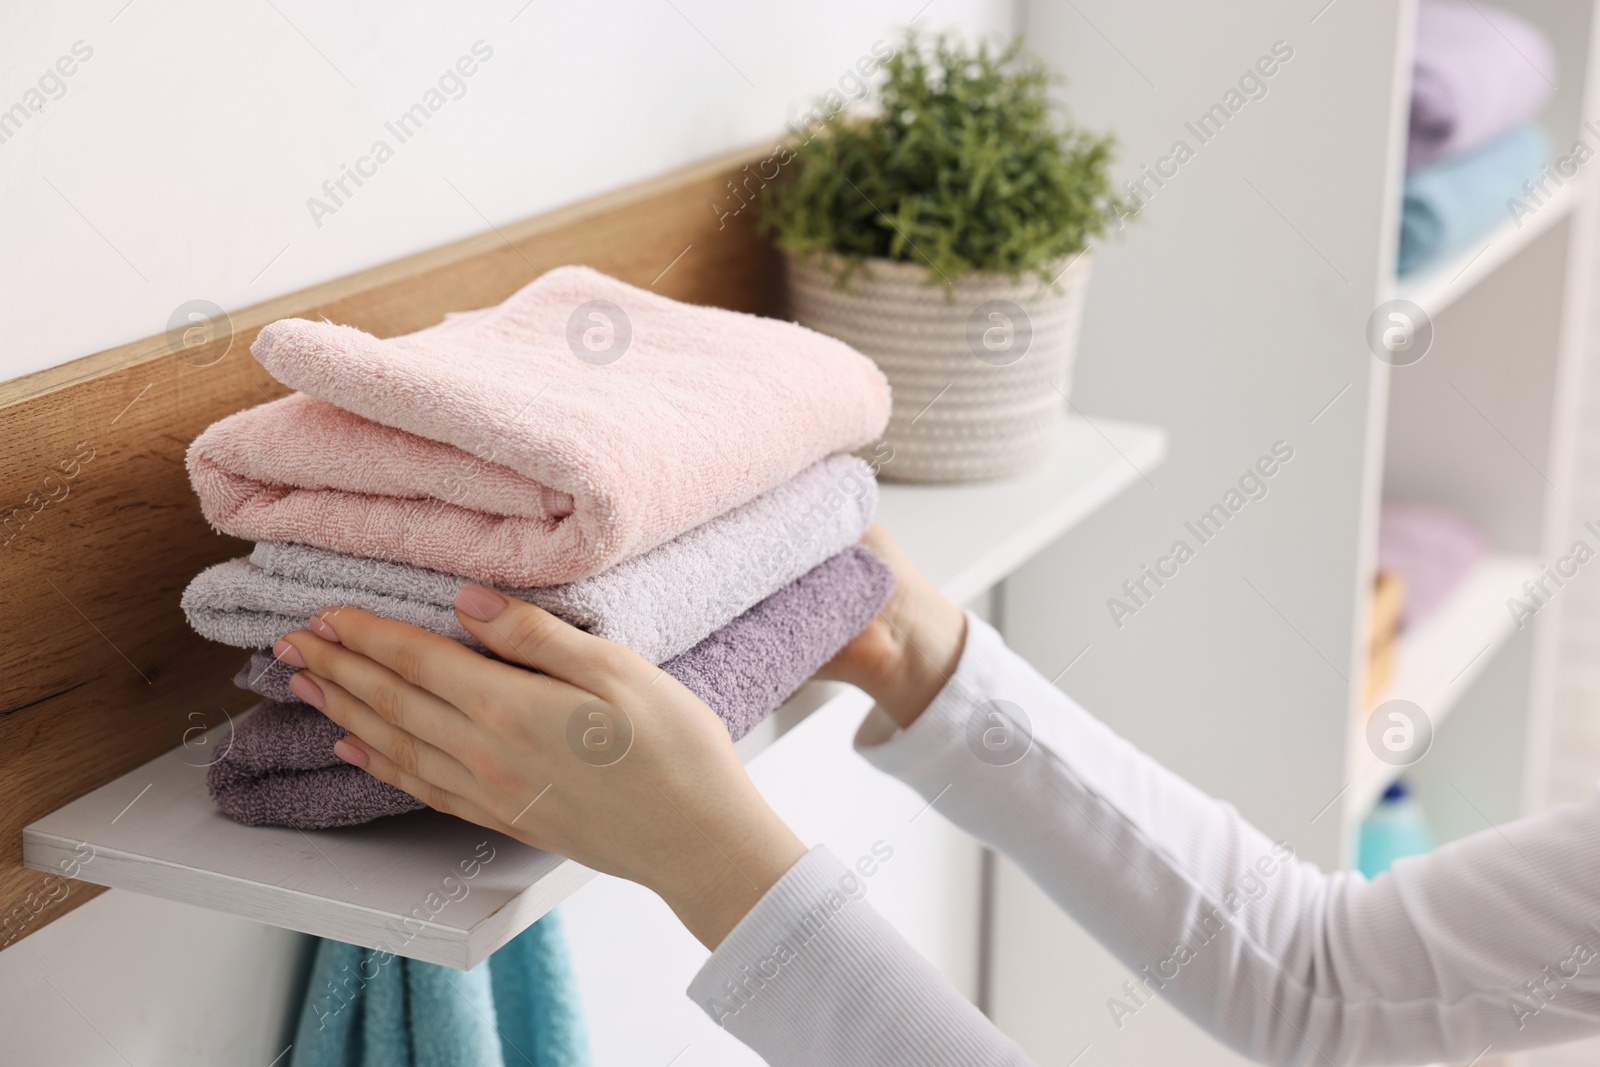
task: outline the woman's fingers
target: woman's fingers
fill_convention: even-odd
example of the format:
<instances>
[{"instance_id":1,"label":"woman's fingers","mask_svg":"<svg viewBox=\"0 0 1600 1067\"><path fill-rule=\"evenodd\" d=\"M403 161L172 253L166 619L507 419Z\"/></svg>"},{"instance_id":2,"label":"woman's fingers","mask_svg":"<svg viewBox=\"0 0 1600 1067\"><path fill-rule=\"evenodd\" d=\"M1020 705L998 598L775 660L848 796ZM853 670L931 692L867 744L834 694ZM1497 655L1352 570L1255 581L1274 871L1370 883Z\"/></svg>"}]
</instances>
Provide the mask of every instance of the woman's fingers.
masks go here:
<instances>
[{"instance_id":1,"label":"woman's fingers","mask_svg":"<svg viewBox=\"0 0 1600 1067\"><path fill-rule=\"evenodd\" d=\"M392 677L412 688L432 694L443 705L470 719L481 720L491 705L527 707L530 681L565 709L577 706L590 696L554 679L531 677L525 670L481 656L452 639L347 606L319 613L310 620L311 632L297 631L284 638L305 654L309 668L332 678L371 705L378 685ZM375 674L370 668L374 663L380 668Z\"/></svg>"},{"instance_id":2,"label":"woman's fingers","mask_svg":"<svg viewBox=\"0 0 1600 1067\"><path fill-rule=\"evenodd\" d=\"M431 779L406 771L382 751L362 738L353 735L336 743L334 751L340 758L362 769L376 778L402 790L435 810L454 815L484 827L504 832L506 825L473 800Z\"/></svg>"},{"instance_id":3,"label":"woman's fingers","mask_svg":"<svg viewBox=\"0 0 1600 1067\"><path fill-rule=\"evenodd\" d=\"M522 664L600 696L611 700L626 689L626 682L652 677L657 670L626 648L573 627L542 609L483 586L465 585L454 601L459 619L469 631L500 657Z\"/></svg>"},{"instance_id":4,"label":"woman's fingers","mask_svg":"<svg viewBox=\"0 0 1600 1067\"><path fill-rule=\"evenodd\" d=\"M470 723L456 707L360 649L342 643L326 621L313 620L323 637L304 631L293 632L274 645L274 655L291 666L304 668L321 679L329 679L395 726L441 748L459 749ZM416 650L415 659L421 663L437 652L429 643ZM422 635L422 631L399 624L390 624ZM439 639L461 651L467 651L447 639ZM437 673L437 668L428 668L421 673Z\"/></svg>"},{"instance_id":5,"label":"woman's fingers","mask_svg":"<svg viewBox=\"0 0 1600 1067\"><path fill-rule=\"evenodd\" d=\"M472 725L455 713L450 714L463 725L451 728L451 736L440 746L427 738L432 731L416 732L396 722L408 718L414 722L417 716L415 707L405 712L385 701L381 710L358 698L334 681L303 670L292 677L289 685L297 697L320 710L337 724L364 741L367 749L381 753L387 761L406 773L455 793L475 792L476 777L460 759L479 741L465 735ZM428 700L433 697L413 691Z\"/></svg>"}]
</instances>

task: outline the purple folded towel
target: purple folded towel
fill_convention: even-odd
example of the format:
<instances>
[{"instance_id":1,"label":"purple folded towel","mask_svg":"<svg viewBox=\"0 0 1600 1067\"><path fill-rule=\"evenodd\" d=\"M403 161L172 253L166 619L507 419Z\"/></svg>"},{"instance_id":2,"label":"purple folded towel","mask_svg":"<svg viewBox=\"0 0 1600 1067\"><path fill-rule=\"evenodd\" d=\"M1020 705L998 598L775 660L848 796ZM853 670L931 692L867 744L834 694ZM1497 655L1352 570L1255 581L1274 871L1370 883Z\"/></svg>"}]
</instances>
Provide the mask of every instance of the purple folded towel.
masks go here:
<instances>
[{"instance_id":1,"label":"purple folded towel","mask_svg":"<svg viewBox=\"0 0 1600 1067\"><path fill-rule=\"evenodd\" d=\"M421 803L403 792L337 759L331 747L346 732L316 709L302 703L290 694L287 702L263 701L233 732L223 756L209 767L207 784L213 798L226 813L249 825L277 825L308 829L353 825L420 808Z\"/></svg>"},{"instance_id":2,"label":"purple folded towel","mask_svg":"<svg viewBox=\"0 0 1600 1067\"><path fill-rule=\"evenodd\" d=\"M871 621L894 587L891 572L868 548L856 544L814 568L682 654L660 665L719 714L735 740L743 737ZM234 682L268 699L234 731L234 742L210 769L208 782L213 798L226 813L249 825L280 825L308 829L352 825L422 807L414 798L337 759L331 746L345 732L319 712L299 703L286 686L294 671L265 650L257 650Z\"/></svg>"},{"instance_id":3,"label":"purple folded towel","mask_svg":"<svg viewBox=\"0 0 1600 1067\"><path fill-rule=\"evenodd\" d=\"M1467 573L1489 552L1489 539L1480 529L1456 512L1427 504L1390 500L1382 502L1378 541L1378 570L1397 572L1405 581L1401 625L1411 627L1427 619L1447 598Z\"/></svg>"},{"instance_id":4,"label":"purple folded towel","mask_svg":"<svg viewBox=\"0 0 1600 1067\"><path fill-rule=\"evenodd\" d=\"M873 619L895 586L892 574L871 550L858 544L833 557L757 605L689 650L661 666L698 696L725 721L734 740L740 739L789 697Z\"/></svg>"},{"instance_id":5,"label":"purple folded towel","mask_svg":"<svg viewBox=\"0 0 1600 1067\"><path fill-rule=\"evenodd\" d=\"M1537 113L1550 96L1556 81L1555 63L1549 40L1531 24L1502 9L1460 0L1425 0L1419 5L1413 75L1407 168L1414 171L1444 158L1487 144Z\"/></svg>"}]
</instances>

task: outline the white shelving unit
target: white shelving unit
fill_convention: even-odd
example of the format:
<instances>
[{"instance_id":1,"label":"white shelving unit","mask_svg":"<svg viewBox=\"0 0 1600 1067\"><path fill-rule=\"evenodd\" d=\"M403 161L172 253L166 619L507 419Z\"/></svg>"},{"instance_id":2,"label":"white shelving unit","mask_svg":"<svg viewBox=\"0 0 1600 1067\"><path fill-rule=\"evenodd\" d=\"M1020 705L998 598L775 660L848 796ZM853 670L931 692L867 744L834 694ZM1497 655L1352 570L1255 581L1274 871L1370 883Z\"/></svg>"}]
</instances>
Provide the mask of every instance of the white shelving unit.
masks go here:
<instances>
[{"instance_id":1,"label":"white shelving unit","mask_svg":"<svg viewBox=\"0 0 1600 1067\"><path fill-rule=\"evenodd\" d=\"M77 876L91 882L172 899L292 929L460 968L473 966L582 886L593 873L580 865L446 816L427 811L352 828L313 832L239 825L218 811L208 797L195 749L177 749L127 774L26 827L23 859L30 868L55 871L62 860L94 851ZM919 568L958 604L976 597L1162 464L1166 435L1153 427L1108 420L1068 419L1053 458L1039 472L1011 481L968 486L882 486L879 516ZM810 683L737 745L746 762L779 740L785 732L831 701L866 702L858 691L838 684ZM462 896L423 921L411 917L461 862L483 857L482 842L494 851Z\"/></svg>"},{"instance_id":2,"label":"white shelving unit","mask_svg":"<svg viewBox=\"0 0 1600 1067\"><path fill-rule=\"evenodd\" d=\"M1491 535L1497 553L1467 576L1437 615L1401 637L1397 675L1387 696L1402 697L1421 707L1435 728L1435 749L1413 768L1390 768L1375 759L1364 738L1364 707L1355 702L1349 754L1355 786L1346 797L1344 827L1347 842L1386 784L1404 773L1433 823L1449 835L1512 819L1541 807L1559 613L1542 611L1519 630L1506 601L1525 597L1521 583L1566 552L1577 532L1569 509L1575 440L1575 412L1593 244L1595 175L1582 172L1519 227L1509 222L1483 241L1395 284L1389 292L1418 303L1433 319L1434 348L1414 366L1377 366L1371 398L1381 402L1367 428L1367 451L1381 495L1445 505L1468 517ZM1559 94L1545 117L1554 146L1571 143L1555 125L1567 109ZM1529 7L1523 13L1558 34L1551 12ZM1370 593L1370 564L1359 572L1363 613ZM1365 551L1371 551L1375 513L1363 514Z\"/></svg>"},{"instance_id":3,"label":"white shelving unit","mask_svg":"<svg viewBox=\"0 0 1600 1067\"><path fill-rule=\"evenodd\" d=\"M1534 557L1494 554L1480 563L1461 582L1435 614L1401 636L1394 679L1379 700L1404 699L1426 710L1435 730L1441 728L1459 699L1470 689L1501 648L1517 632L1516 620L1505 604L1510 597L1523 597L1522 582L1538 575L1539 563ZM1395 768L1379 760L1366 745L1363 717L1357 716L1350 748L1357 754L1358 768L1348 799L1351 812L1365 813L1396 775Z\"/></svg>"},{"instance_id":4,"label":"white shelving unit","mask_svg":"<svg viewBox=\"0 0 1600 1067\"><path fill-rule=\"evenodd\" d=\"M1394 297L1410 300L1433 315L1439 314L1479 282L1490 276L1552 228L1564 224L1583 202L1584 184L1576 182L1556 189L1534 213L1518 222L1509 220L1487 236L1427 267L1396 280L1393 290Z\"/></svg>"}]
</instances>

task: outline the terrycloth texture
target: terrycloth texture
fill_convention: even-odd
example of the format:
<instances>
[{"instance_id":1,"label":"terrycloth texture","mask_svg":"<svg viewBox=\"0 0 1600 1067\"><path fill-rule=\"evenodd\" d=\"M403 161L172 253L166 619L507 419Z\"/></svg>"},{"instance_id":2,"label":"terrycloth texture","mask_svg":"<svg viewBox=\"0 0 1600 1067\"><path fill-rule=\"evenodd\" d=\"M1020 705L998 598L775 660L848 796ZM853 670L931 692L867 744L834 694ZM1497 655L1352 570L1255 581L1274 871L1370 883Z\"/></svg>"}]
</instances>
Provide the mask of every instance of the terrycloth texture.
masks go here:
<instances>
[{"instance_id":1,"label":"terrycloth texture","mask_svg":"<svg viewBox=\"0 0 1600 1067\"><path fill-rule=\"evenodd\" d=\"M736 741L774 710L870 622L887 599L895 584L890 570L867 547L856 544L757 605L689 651L661 666L709 705L727 724Z\"/></svg>"},{"instance_id":2,"label":"terrycloth texture","mask_svg":"<svg viewBox=\"0 0 1600 1067\"><path fill-rule=\"evenodd\" d=\"M1414 170L1483 145L1533 117L1546 103L1557 81L1555 60L1548 39L1530 23L1502 9L1462 0L1424 0L1419 4L1413 74L1407 169Z\"/></svg>"},{"instance_id":3,"label":"terrycloth texture","mask_svg":"<svg viewBox=\"0 0 1600 1067\"><path fill-rule=\"evenodd\" d=\"M237 687L253 692L271 702L292 702L300 700L287 685L296 670L276 658L270 649L258 649L253 651L249 660L236 673L232 681ZM340 729L333 736L334 741L343 736L344 731Z\"/></svg>"},{"instance_id":4,"label":"terrycloth texture","mask_svg":"<svg viewBox=\"0 0 1600 1067\"><path fill-rule=\"evenodd\" d=\"M550 271L484 314L458 317L416 334L382 341L352 327L285 319L263 328L251 351L277 379L303 392L225 418L199 436L188 453L189 471L207 519L220 531L254 540L301 542L356 555L410 563L499 585L533 586L575 581L654 547L785 481L825 456L863 446L882 433L889 413L888 383L870 360L840 342L791 323L678 303L577 266ZM598 299L618 306L629 321L610 315L621 357L601 365L579 357L586 331L604 330L607 321L585 305Z\"/></svg>"},{"instance_id":5,"label":"terrycloth texture","mask_svg":"<svg viewBox=\"0 0 1600 1067\"><path fill-rule=\"evenodd\" d=\"M685 651L769 595L857 541L872 518L877 488L869 467L857 458L841 455L822 460L786 483L644 554L622 562L600 574L561 586L506 591L540 606L576 626L629 647L656 664ZM452 604L465 578L412 566L350 556L304 545L263 541L247 559L227 561L198 574L183 595L182 606L196 632L210 639L243 648L268 647L290 631L304 628L307 616L326 607L353 606L441 633L481 650L481 645L460 625Z\"/></svg>"},{"instance_id":6,"label":"terrycloth texture","mask_svg":"<svg viewBox=\"0 0 1600 1067\"><path fill-rule=\"evenodd\" d=\"M1537 176L1548 155L1545 135L1535 126L1524 125L1479 149L1409 175L1405 181L1397 271L1404 275L1447 253L1458 251L1513 217L1506 205L1511 198L1527 199L1523 184Z\"/></svg>"},{"instance_id":7,"label":"terrycloth texture","mask_svg":"<svg viewBox=\"0 0 1600 1067\"><path fill-rule=\"evenodd\" d=\"M272 694L234 729L222 755L207 768L207 785L214 802L226 813L245 825L270 825L317 829L363 824L382 817L420 809L424 804L409 795L338 759L331 746L347 732L316 709L302 703L286 687L289 670L278 663L281 672L256 680L261 690L270 689Z\"/></svg>"},{"instance_id":8,"label":"terrycloth texture","mask_svg":"<svg viewBox=\"0 0 1600 1067\"><path fill-rule=\"evenodd\" d=\"M1464 517L1446 509L1420 503L1386 500L1381 507L1377 554L1379 569L1396 572L1403 577L1405 593L1400 625L1409 626L1427 619L1447 598L1461 580L1489 552L1488 536Z\"/></svg>"},{"instance_id":9,"label":"terrycloth texture","mask_svg":"<svg viewBox=\"0 0 1600 1067\"><path fill-rule=\"evenodd\" d=\"M465 972L330 940L319 941L288 1067L583 1067L591 1062L560 918L552 911L476 967Z\"/></svg>"},{"instance_id":10,"label":"terrycloth texture","mask_svg":"<svg viewBox=\"0 0 1600 1067\"><path fill-rule=\"evenodd\" d=\"M894 585L889 569L868 549L857 544L808 572L684 653L660 665L721 716L734 740L741 738L782 703L874 617ZM235 679L235 684L264 696L269 701L234 731L235 743L210 769L209 786L217 805L241 822L316 828L353 824L422 807L414 798L337 759L331 746L345 732L317 711L299 703L286 684L295 671L264 650L257 650Z\"/></svg>"}]
</instances>

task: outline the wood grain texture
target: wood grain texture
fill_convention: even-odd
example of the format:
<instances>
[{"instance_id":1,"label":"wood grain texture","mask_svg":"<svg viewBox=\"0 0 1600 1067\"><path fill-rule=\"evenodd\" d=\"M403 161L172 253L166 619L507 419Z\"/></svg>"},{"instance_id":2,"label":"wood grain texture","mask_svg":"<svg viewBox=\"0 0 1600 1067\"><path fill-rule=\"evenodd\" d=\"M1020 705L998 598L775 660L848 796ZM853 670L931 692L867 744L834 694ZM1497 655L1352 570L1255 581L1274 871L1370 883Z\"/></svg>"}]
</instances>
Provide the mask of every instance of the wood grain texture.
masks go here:
<instances>
[{"instance_id":1,"label":"wood grain texture","mask_svg":"<svg viewBox=\"0 0 1600 1067\"><path fill-rule=\"evenodd\" d=\"M242 653L201 639L188 628L178 607L181 590L201 568L248 551L248 543L214 533L204 522L184 469L184 450L200 431L221 417L287 393L248 354L259 328L282 317L325 318L389 337L437 323L447 311L495 304L550 267L578 262L676 299L763 313L776 306L776 256L755 234L753 211L726 217L727 183L756 153L740 152L608 195L234 312L212 340L182 348L162 334L0 385L0 631L6 638L0 657L0 947L31 932L100 891L82 882L62 883L21 867L21 830L27 823L176 746L253 702L229 682Z\"/></svg>"}]
</instances>

